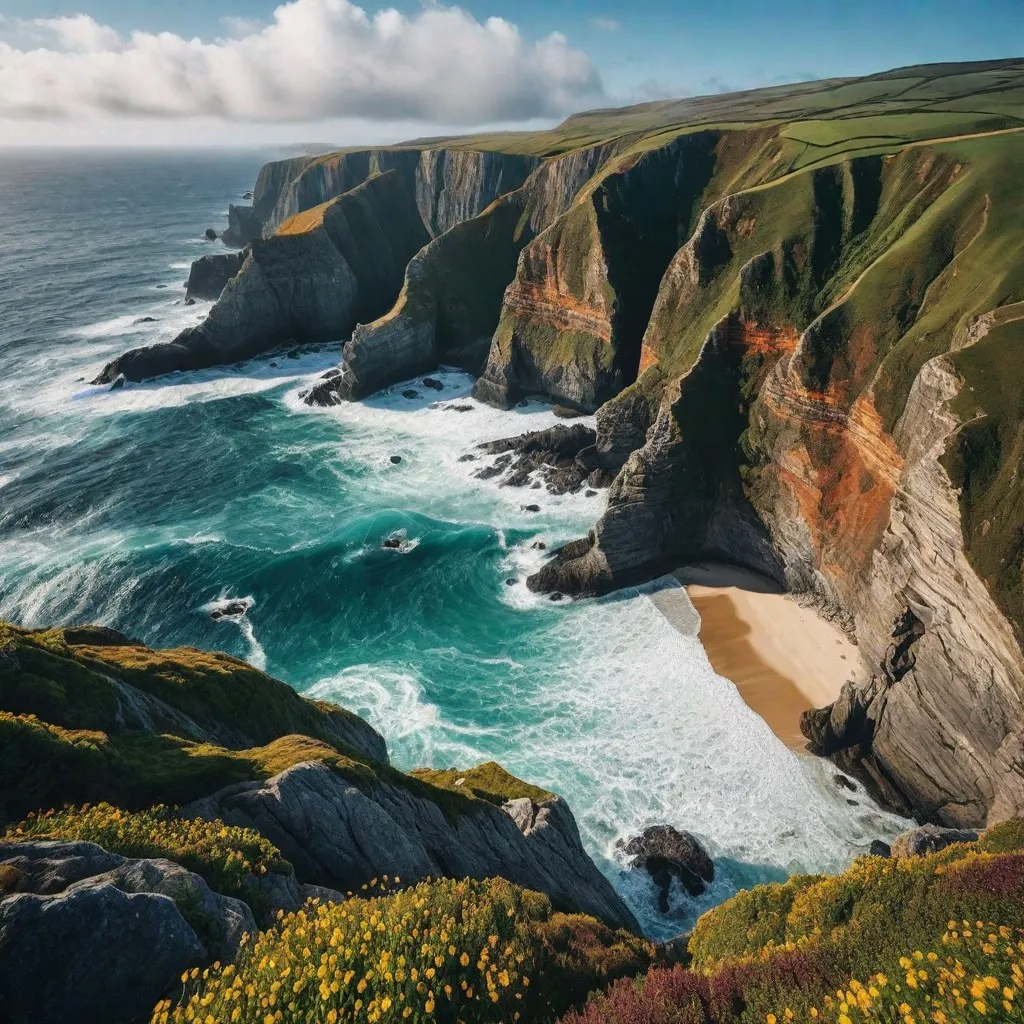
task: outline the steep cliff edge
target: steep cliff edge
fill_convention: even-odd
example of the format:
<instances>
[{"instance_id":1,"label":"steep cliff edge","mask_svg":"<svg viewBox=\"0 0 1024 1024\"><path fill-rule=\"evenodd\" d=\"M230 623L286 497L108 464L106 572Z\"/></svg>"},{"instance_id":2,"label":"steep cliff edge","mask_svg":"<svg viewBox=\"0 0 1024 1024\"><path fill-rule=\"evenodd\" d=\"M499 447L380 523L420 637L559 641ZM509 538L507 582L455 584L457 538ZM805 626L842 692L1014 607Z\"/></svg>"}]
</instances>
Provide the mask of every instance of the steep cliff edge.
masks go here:
<instances>
[{"instance_id":1,"label":"steep cliff edge","mask_svg":"<svg viewBox=\"0 0 1024 1024\"><path fill-rule=\"evenodd\" d=\"M110 382L120 374L134 381L179 370L198 369L248 358L287 343L335 341L347 336L357 321L373 318L390 306L399 290L406 263L427 239L413 200L397 171L375 176L334 200L291 218L271 238L253 240L240 270L227 286L203 323L180 334L173 342L129 351L108 364L97 378L96 383Z\"/></svg>"},{"instance_id":2,"label":"steep cliff edge","mask_svg":"<svg viewBox=\"0 0 1024 1024\"><path fill-rule=\"evenodd\" d=\"M313 404L329 404L346 399L358 399L391 384L436 368L441 363L458 366L477 375L483 369L498 322L505 290L514 278L520 253L536 234L563 213L615 147L597 146L546 161L533 173L522 187L496 200L479 215L456 223L425 246L410 262L399 299L389 312L372 323L357 326L345 348L341 376L328 379L306 398ZM448 195L447 187L438 194Z\"/></svg>"},{"instance_id":3,"label":"steep cliff edge","mask_svg":"<svg viewBox=\"0 0 1024 1024\"><path fill-rule=\"evenodd\" d=\"M979 824L1021 813L1023 797L1020 513L1015 503L1020 439L1020 372L1012 363L1024 285L1024 255L1010 169L1024 152L1019 134L977 138L842 161L746 189L710 205L665 274L643 341L638 384L602 410L611 427L628 423L623 404L665 386L656 413L612 487L608 510L590 536L559 553L529 583L536 588L591 594L647 578L688 559L722 557L773 576L839 621L859 641L863 675L832 708L809 714L804 727L813 747L861 777L888 804L946 824ZM643 416L625 436L638 438Z\"/></svg>"},{"instance_id":4,"label":"steep cliff edge","mask_svg":"<svg viewBox=\"0 0 1024 1024\"><path fill-rule=\"evenodd\" d=\"M486 367L476 387L477 398L506 407L527 393L545 393L560 403L591 412L636 379L640 357L640 343L665 267L689 231L694 204L712 175L717 133L701 132L678 137L666 145L613 158L589 184L572 206L526 247L505 298Z\"/></svg>"},{"instance_id":5,"label":"steep cliff edge","mask_svg":"<svg viewBox=\"0 0 1024 1024\"><path fill-rule=\"evenodd\" d=\"M584 850L572 813L560 798L514 778L493 763L453 773L425 771L406 775L389 765L384 740L361 718L336 706L302 697L280 682L231 657L188 649L155 652L110 629L82 627L30 632L0 623L0 830L37 810L105 800L130 814L153 805L183 805L173 817L223 822L267 839L291 863L299 883L344 891L357 889L384 874L412 883L438 877L502 878L548 895L561 909L594 914L613 925L640 932L636 920ZM279 880L266 898L285 909L296 909L303 897ZM32 832L49 839L44 822Z\"/></svg>"}]
</instances>

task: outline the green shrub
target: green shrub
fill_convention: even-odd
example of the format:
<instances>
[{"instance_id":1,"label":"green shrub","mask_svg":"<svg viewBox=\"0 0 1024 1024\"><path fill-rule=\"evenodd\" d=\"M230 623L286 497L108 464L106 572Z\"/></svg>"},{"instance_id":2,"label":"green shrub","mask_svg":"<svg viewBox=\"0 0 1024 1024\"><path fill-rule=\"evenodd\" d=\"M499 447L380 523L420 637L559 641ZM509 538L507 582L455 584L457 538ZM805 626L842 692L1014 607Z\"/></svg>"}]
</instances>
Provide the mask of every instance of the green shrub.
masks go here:
<instances>
[{"instance_id":1,"label":"green shrub","mask_svg":"<svg viewBox=\"0 0 1024 1024\"><path fill-rule=\"evenodd\" d=\"M291 868L272 844L255 831L214 821L178 818L163 805L133 813L102 803L98 805L52 811L34 816L7 831L7 840L40 839L94 842L110 852L131 858L168 858L199 875L217 892L246 899L252 876L260 877L270 872L290 872Z\"/></svg>"}]
</instances>

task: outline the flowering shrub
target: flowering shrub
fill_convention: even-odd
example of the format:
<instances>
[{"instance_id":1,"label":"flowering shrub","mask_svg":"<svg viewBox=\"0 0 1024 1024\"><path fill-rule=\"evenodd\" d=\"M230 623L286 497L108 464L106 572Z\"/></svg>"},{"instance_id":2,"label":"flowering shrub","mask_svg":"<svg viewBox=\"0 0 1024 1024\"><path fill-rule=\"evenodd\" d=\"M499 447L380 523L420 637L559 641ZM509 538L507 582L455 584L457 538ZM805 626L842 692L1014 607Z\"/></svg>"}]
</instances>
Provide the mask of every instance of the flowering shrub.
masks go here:
<instances>
[{"instance_id":1,"label":"flowering shrub","mask_svg":"<svg viewBox=\"0 0 1024 1024\"><path fill-rule=\"evenodd\" d=\"M994 1020L1002 1022L1024 1022L1021 991L1024 986L1024 930L977 921L950 921L937 949L926 952L917 949L909 956L901 956L891 972L876 972L864 982L853 979L804 1013L798 1014L788 1007L766 1015L766 1024L780 1024L791 1020L824 1022L828 1024L955 1024L968 1021Z\"/></svg>"},{"instance_id":2,"label":"flowering shrub","mask_svg":"<svg viewBox=\"0 0 1024 1024\"><path fill-rule=\"evenodd\" d=\"M567 1005L573 976L578 983L586 966L558 964L557 936L572 918L554 914L547 898L500 879L426 882L398 892L349 899L341 904L310 903L300 912L280 916L276 925L241 947L235 964L191 971L182 976L183 991L177 1002L165 1001L155 1008L152 1024L177 1024L188 1021L272 1024L311 1021L335 1024L339 1021L490 1022L549 1020ZM650 949L643 941L598 926L604 937L636 948L627 968L635 973L648 964ZM556 935L542 935L540 929L553 924ZM591 985L602 980L600 972L589 975Z\"/></svg>"},{"instance_id":3,"label":"flowering shrub","mask_svg":"<svg viewBox=\"0 0 1024 1024\"><path fill-rule=\"evenodd\" d=\"M825 1021L829 1024L961 1024L972 1020L1024 1021L1018 1006L1024 934L976 922L1005 921L1014 927L1024 920L1024 858L1020 823L1008 823L987 832L978 843L951 847L931 855L898 861L874 857L863 858L834 878L804 877L742 893L700 918L690 942L692 968L653 968L640 982L619 981L581 1010L565 1015L565 1024L780 1024L790 1021ZM950 918L976 923L956 928ZM901 956L906 949L933 951Z\"/></svg>"},{"instance_id":4,"label":"flowering shrub","mask_svg":"<svg viewBox=\"0 0 1024 1024\"><path fill-rule=\"evenodd\" d=\"M112 853L132 858L163 857L173 860L204 878L214 890L224 894L246 898L249 877L292 870L272 844L255 831L214 821L176 818L166 807L158 806L143 811L131 812L101 803L35 815L7 831L7 839L45 839L94 842Z\"/></svg>"}]
</instances>

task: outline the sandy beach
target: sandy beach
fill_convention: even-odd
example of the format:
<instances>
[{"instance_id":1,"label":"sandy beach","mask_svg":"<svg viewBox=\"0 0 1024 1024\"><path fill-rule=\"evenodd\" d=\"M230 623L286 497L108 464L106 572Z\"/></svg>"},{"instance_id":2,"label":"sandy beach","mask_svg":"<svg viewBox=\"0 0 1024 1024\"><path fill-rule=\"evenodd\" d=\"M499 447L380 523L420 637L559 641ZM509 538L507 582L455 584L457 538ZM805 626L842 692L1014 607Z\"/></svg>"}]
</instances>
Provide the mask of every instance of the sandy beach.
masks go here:
<instances>
[{"instance_id":1,"label":"sandy beach","mask_svg":"<svg viewBox=\"0 0 1024 1024\"><path fill-rule=\"evenodd\" d=\"M782 592L773 582L735 567L707 563L678 570L674 575L686 587L687 602L681 590L663 590L654 595L655 604L682 632L694 633L693 605L700 617L699 637L716 672L734 682L747 704L767 722L779 738L793 749L803 749L806 742L798 727L802 711L833 702L845 681L854 677L860 664L857 649L840 629Z\"/></svg>"}]
</instances>

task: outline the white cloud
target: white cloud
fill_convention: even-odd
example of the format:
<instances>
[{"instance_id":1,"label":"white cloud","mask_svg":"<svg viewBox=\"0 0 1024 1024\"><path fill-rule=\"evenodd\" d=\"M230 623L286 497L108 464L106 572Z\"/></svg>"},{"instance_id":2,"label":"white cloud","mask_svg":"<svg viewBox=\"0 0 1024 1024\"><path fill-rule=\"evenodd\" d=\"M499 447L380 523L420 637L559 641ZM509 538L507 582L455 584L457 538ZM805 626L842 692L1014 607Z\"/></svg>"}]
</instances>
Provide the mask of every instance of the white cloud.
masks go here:
<instances>
[{"instance_id":1,"label":"white cloud","mask_svg":"<svg viewBox=\"0 0 1024 1024\"><path fill-rule=\"evenodd\" d=\"M93 118L98 115L152 119L218 118L239 123L346 118L467 125L559 116L604 97L600 76L589 58L556 33L532 42L524 39L515 25L496 17L480 22L459 8L430 5L409 16L390 8L371 14L347 0L295 0L277 7L270 23L262 26L236 19L226 22L227 37L210 42L168 33L133 32L125 37L85 15L2 24L0 44L0 118L39 120ZM26 43L26 32L40 40L38 45Z\"/></svg>"},{"instance_id":2,"label":"white cloud","mask_svg":"<svg viewBox=\"0 0 1024 1024\"><path fill-rule=\"evenodd\" d=\"M622 29L619 21L610 17L596 16L590 19L590 22L593 27L603 31L612 32L618 32Z\"/></svg>"}]
</instances>

